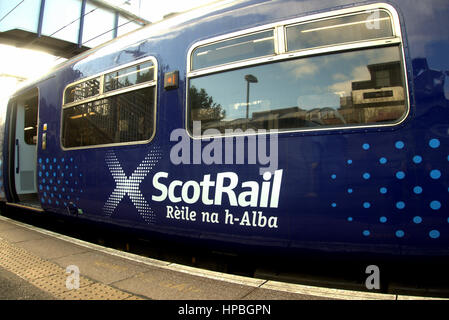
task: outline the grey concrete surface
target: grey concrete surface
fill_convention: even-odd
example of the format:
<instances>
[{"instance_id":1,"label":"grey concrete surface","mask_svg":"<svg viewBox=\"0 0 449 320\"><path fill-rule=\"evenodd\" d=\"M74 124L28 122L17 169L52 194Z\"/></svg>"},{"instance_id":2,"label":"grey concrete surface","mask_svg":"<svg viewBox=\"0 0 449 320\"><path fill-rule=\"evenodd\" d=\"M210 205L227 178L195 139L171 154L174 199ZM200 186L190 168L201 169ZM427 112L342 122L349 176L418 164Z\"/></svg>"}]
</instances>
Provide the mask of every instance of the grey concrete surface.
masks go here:
<instances>
[{"instance_id":1,"label":"grey concrete surface","mask_svg":"<svg viewBox=\"0 0 449 320\"><path fill-rule=\"evenodd\" d=\"M52 260L69 256L76 254L84 253L90 251L89 249L71 244L67 242L56 239L53 239L49 237L38 239L19 242L16 245L44 259Z\"/></svg>"},{"instance_id":2,"label":"grey concrete surface","mask_svg":"<svg viewBox=\"0 0 449 320\"><path fill-rule=\"evenodd\" d=\"M55 299L53 296L46 292L39 289L12 273L0 267L0 300L51 300Z\"/></svg>"},{"instance_id":3,"label":"grey concrete surface","mask_svg":"<svg viewBox=\"0 0 449 320\"><path fill-rule=\"evenodd\" d=\"M1 237L11 243L16 243L26 241L43 239L46 237L45 236L37 232L22 228L9 228L11 229L2 230L1 233L0 237Z\"/></svg>"},{"instance_id":4,"label":"grey concrete surface","mask_svg":"<svg viewBox=\"0 0 449 320\"><path fill-rule=\"evenodd\" d=\"M328 299L337 293L344 298L351 298L358 297L356 292L343 292L333 289L328 290L324 288L312 289L285 283L236 276L176 265L168 262L158 261L106 248L19 223L4 217L0 217L0 237L8 242L10 246L15 246L43 260L54 267L66 269L70 264L79 267L80 276L94 282L91 286L108 286L108 292L133 294L139 297L151 299L181 300L185 299L194 300L302 300ZM0 299L51 299L50 295L43 292L10 272L3 269L0 273ZM365 294L361 299L394 299L396 296ZM47 275L46 281L51 281L52 277ZM66 275L62 275L61 279L65 280Z\"/></svg>"},{"instance_id":5,"label":"grey concrete surface","mask_svg":"<svg viewBox=\"0 0 449 320\"><path fill-rule=\"evenodd\" d=\"M105 284L110 284L115 282L133 277L139 273L147 271L148 267L144 266L140 266L135 263L116 257L93 251L82 253L69 255L62 258L51 260L64 268L70 265L76 265L79 269L81 275Z\"/></svg>"},{"instance_id":6,"label":"grey concrete surface","mask_svg":"<svg viewBox=\"0 0 449 320\"><path fill-rule=\"evenodd\" d=\"M220 300L225 299L238 300L247 295L254 290L254 287L215 280L157 268L152 268L149 272L142 273L128 279L117 282L113 284L117 288L128 291L154 299L172 299L176 296L176 299L203 300Z\"/></svg>"}]
</instances>

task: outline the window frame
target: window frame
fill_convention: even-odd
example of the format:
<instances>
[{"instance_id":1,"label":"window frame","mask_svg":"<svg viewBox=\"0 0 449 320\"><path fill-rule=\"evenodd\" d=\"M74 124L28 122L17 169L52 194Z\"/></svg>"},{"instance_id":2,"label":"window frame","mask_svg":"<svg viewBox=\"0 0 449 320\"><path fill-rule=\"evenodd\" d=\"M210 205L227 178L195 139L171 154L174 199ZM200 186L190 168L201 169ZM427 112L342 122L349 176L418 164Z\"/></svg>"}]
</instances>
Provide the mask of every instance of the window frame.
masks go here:
<instances>
[{"instance_id":1,"label":"window frame","mask_svg":"<svg viewBox=\"0 0 449 320\"><path fill-rule=\"evenodd\" d=\"M223 39L219 41L216 41L197 46L191 51L190 56L190 63L188 68L189 72L193 67L193 57L196 50L207 45L211 45L222 42L241 38L266 32L271 31L273 32L273 43L274 51L272 54L264 55L254 58L243 59L237 61L250 61L256 59L266 58L275 56L278 52L277 43L276 38L277 40L276 34L277 30L273 27L253 32L242 34L236 36ZM204 69L216 68L217 67L225 66L229 64L234 64L234 62L229 63L224 63L216 65L217 66L198 68L194 71L200 71Z\"/></svg>"},{"instance_id":2,"label":"window frame","mask_svg":"<svg viewBox=\"0 0 449 320\"><path fill-rule=\"evenodd\" d=\"M156 132L156 127L157 123L156 119L157 113L157 107L158 89L157 85L158 79L158 66L156 58L153 56L143 58L106 70L101 73L78 80L65 86L62 96L62 103L60 125L60 145L63 151L72 150L98 148L132 145L146 144L150 142L154 139ZM118 95L142 89L147 87L154 87L153 124L153 131L149 139L133 141L104 144L99 144L86 146L66 147L63 144L64 110L80 105L90 103ZM145 82L118 89L105 92L104 87L104 80L106 75L110 73L144 63L150 61L153 63L154 71L154 79L150 81ZM97 95L73 102L65 103L65 92L70 87L98 77L100 78L100 89Z\"/></svg>"},{"instance_id":3,"label":"window frame","mask_svg":"<svg viewBox=\"0 0 449 320\"><path fill-rule=\"evenodd\" d=\"M408 117L410 113L410 100L407 71L402 33L400 25L399 15L394 7L385 3L375 3L368 5L330 11L282 21L227 34L196 42L189 48L187 56L187 63L185 103L185 129L190 137L194 139L206 139L257 135L262 133L227 134L195 136L189 129L190 116L189 97L190 79L211 74L275 62L285 61L297 58L304 58L313 56L365 49L397 46L399 51L405 95L405 113L393 123L352 125L317 128L275 129L276 133L300 133L329 131L354 130L360 129L365 130L369 128L376 129L401 125ZM387 12L391 19L392 37L351 42L339 44L333 44L294 51L287 51L287 28L295 25L314 22L364 13L376 10L381 10ZM192 62L193 52L199 47L275 28L274 29L275 56L248 59L201 69L192 70ZM265 130L265 134L271 130Z\"/></svg>"},{"instance_id":4,"label":"window frame","mask_svg":"<svg viewBox=\"0 0 449 320\"><path fill-rule=\"evenodd\" d=\"M315 19L311 21L309 20L303 21L299 21L295 23L290 23L286 24L284 29L285 33L285 46L287 52L294 52L307 51L322 48L353 44L361 42L368 42L381 40L386 39L394 39L397 35L394 26L392 13L384 8L376 7L371 10L366 10L350 12L343 14L338 14L324 17ZM361 14L376 10L376 9L380 11L384 11L390 16L392 24L391 26L393 35L390 37L385 37L373 39L362 40L356 41L344 42L340 44L330 44L319 46L313 47L294 50L288 51L287 34L287 28L301 25L309 23L321 22L322 21L331 20L337 18L341 18L354 16L358 14Z\"/></svg>"},{"instance_id":5,"label":"window frame","mask_svg":"<svg viewBox=\"0 0 449 320\"><path fill-rule=\"evenodd\" d=\"M80 101L85 102L83 101L90 100L96 100L102 91L101 89L102 83L101 78L102 80L102 75L97 75L97 76L86 78L68 85L68 86L65 87L63 97L63 107L68 107L79 104ZM66 103L66 92L69 88L77 85L91 80L95 79L98 78L99 80L99 89L97 94L88 97L80 100L69 102Z\"/></svg>"}]
</instances>

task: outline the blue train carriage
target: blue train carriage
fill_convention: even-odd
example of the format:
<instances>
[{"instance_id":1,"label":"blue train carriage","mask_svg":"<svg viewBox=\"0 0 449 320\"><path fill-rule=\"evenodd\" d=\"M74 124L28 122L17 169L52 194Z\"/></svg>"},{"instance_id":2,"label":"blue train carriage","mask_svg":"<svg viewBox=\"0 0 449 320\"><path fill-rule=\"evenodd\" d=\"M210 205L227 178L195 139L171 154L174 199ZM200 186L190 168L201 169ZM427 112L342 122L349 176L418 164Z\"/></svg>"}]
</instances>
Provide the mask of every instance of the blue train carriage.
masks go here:
<instances>
[{"instance_id":1,"label":"blue train carriage","mask_svg":"<svg viewBox=\"0 0 449 320\"><path fill-rule=\"evenodd\" d=\"M19 206L170 235L227 243L231 247L241 245L276 249L447 256L449 243L448 176L449 92L447 79L449 44L447 36L449 8L447 1L410 2L403 0L384 2L341 1L225 1L169 18L87 52L59 66L40 80L15 94L9 102L4 129L2 156L2 199L10 206Z\"/></svg>"}]
</instances>

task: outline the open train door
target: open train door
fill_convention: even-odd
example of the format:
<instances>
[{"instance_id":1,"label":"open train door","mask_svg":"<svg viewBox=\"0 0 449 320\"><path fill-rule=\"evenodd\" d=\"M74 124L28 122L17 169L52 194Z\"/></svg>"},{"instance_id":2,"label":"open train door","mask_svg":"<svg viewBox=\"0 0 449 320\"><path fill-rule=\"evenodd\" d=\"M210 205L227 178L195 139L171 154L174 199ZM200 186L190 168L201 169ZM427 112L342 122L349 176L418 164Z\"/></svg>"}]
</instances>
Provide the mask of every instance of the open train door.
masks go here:
<instances>
[{"instance_id":1,"label":"open train door","mask_svg":"<svg viewBox=\"0 0 449 320\"><path fill-rule=\"evenodd\" d=\"M25 93L15 97L10 102L10 119L9 142L9 184L11 200L15 203L33 207L40 207L38 199L36 178L37 162L37 138L39 98L37 89L33 89Z\"/></svg>"}]
</instances>

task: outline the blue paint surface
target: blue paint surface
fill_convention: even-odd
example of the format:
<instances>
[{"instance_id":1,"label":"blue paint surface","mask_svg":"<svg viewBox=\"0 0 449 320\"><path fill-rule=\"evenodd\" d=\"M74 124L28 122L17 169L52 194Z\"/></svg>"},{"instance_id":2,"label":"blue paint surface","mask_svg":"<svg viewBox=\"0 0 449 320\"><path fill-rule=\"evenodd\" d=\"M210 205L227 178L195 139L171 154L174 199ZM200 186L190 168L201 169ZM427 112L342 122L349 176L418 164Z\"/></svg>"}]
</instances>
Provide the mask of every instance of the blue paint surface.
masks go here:
<instances>
[{"instance_id":1,"label":"blue paint surface","mask_svg":"<svg viewBox=\"0 0 449 320\"><path fill-rule=\"evenodd\" d=\"M38 140L37 187L43 209L63 215L75 212L81 218L122 225L151 232L169 233L191 238L220 240L232 247L235 243L258 244L256 239L264 239L265 249L294 248L361 251L365 252L432 255L436 252L449 254L448 166L449 156L449 103L444 87L449 80L445 72L449 69L449 47L446 33L440 31L449 29L449 6L443 1L432 0L415 6L404 0L389 1L392 6L398 8L401 27L408 31L403 40L405 47L405 62L410 99L410 113L402 123L394 127L372 127L333 131L280 133L278 143L278 168L284 170L278 208L262 208L263 215L279 217L279 228L273 229L244 227L227 225L166 219L168 203L151 201L155 191L152 182L154 172L169 172L169 180L199 181L208 173L213 179L221 172L237 172L240 181L262 181L258 165L175 165L170 162L170 151L175 143L170 141L170 133L176 128L185 128L186 66L188 50L193 43L219 35L302 16L355 5L354 1L335 1L278 1L252 1L248 7L238 4L229 8L240 14L230 14L224 9L179 25L173 28L150 27L107 47L93 50L87 59L71 62L54 73L54 77L38 83L40 97L39 124L48 123L47 149L43 151ZM61 104L64 88L70 83L148 56L154 56L158 63L156 134L151 143L75 150L62 150L60 140ZM110 215L105 215L104 206L117 185L105 160L109 151L113 150L126 177L130 177L150 151L160 147L162 158L139 186L143 199L155 213L155 221L150 223L140 214L131 198L125 194ZM201 211L218 212L223 223L226 209L235 214L254 209L230 207L225 198L221 206L188 205L190 210L196 210L201 218ZM164 72L179 70L179 90L163 90ZM2 166L3 176L9 176L6 166ZM407 247L408 251L401 251L401 246ZM209 142L202 141L203 148ZM176 203L181 207L188 204Z\"/></svg>"}]
</instances>

